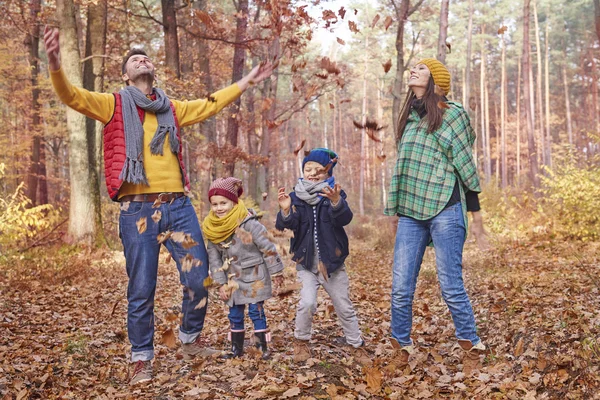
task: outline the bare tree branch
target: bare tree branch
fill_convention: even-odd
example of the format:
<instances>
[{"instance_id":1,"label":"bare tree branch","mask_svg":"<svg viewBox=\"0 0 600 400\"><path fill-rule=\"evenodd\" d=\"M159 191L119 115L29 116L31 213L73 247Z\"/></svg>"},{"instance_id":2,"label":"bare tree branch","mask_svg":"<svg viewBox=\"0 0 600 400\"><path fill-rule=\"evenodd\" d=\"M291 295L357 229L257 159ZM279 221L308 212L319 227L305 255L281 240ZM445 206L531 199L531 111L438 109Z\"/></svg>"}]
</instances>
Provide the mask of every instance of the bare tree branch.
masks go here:
<instances>
[{"instance_id":1,"label":"bare tree branch","mask_svg":"<svg viewBox=\"0 0 600 400\"><path fill-rule=\"evenodd\" d=\"M419 0L415 5L408 10L407 17L410 16L420 7L424 0ZM407 0L403 0L405 1Z\"/></svg>"}]
</instances>

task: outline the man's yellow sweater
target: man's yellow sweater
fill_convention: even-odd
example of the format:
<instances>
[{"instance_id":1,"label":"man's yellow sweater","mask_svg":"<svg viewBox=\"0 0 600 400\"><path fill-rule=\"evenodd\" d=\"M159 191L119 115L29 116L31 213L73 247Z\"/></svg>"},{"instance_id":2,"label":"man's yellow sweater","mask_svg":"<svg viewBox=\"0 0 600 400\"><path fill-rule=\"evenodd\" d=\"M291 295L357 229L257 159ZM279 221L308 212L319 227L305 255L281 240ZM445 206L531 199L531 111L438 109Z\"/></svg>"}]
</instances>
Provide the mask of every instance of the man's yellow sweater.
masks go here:
<instances>
[{"instance_id":1,"label":"man's yellow sweater","mask_svg":"<svg viewBox=\"0 0 600 400\"><path fill-rule=\"evenodd\" d=\"M149 144L157 130L157 118L155 114L150 112L145 112L143 123L144 134L143 145L143 153L144 167L149 185L125 183L124 181L119 191L119 198L132 194L172 192L183 192L182 176L177 155L172 153L169 147L168 140L165 140L163 155L155 155L151 153ZM108 123L112 118L115 107L115 99L113 94L93 92L72 85L65 76L63 70L50 71L50 75L54 89L63 103L81 113L104 124ZM188 101L171 100L174 107L180 128L188 126L202 121L214 115L239 97L242 92L237 84L233 84L211 95L214 101L203 99Z\"/></svg>"}]
</instances>

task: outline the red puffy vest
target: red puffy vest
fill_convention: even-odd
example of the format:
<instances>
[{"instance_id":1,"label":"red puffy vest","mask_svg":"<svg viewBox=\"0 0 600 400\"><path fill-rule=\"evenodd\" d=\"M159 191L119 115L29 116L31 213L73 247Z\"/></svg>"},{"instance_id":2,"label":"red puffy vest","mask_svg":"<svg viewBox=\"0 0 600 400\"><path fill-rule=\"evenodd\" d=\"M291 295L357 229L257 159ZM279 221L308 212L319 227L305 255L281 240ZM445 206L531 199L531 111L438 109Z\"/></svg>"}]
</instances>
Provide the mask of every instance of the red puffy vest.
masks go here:
<instances>
[{"instance_id":1,"label":"red puffy vest","mask_svg":"<svg viewBox=\"0 0 600 400\"><path fill-rule=\"evenodd\" d=\"M115 99L115 109L112 118L104 127L104 155L105 177L108 194L113 201L118 201L118 192L123 182L119 177L122 170L126 157L124 127L121 100L119 93L114 93ZM182 143L178 121L174 106L171 102L171 107L175 120L179 142L179 150L178 155L179 165L181 170L184 189L186 191L190 191L190 185L189 178L186 171L182 156ZM145 111L137 106L138 113L143 124Z\"/></svg>"}]
</instances>

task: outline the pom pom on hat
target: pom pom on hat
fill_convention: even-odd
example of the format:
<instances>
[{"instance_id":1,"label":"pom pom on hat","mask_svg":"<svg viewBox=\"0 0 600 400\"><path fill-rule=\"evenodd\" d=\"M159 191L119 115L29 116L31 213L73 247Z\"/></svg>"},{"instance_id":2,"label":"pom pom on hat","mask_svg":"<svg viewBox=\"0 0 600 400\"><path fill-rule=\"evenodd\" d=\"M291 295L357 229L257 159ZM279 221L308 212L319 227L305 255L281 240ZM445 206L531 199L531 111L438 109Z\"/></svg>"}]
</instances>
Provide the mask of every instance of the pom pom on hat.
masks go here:
<instances>
[{"instance_id":1,"label":"pom pom on hat","mask_svg":"<svg viewBox=\"0 0 600 400\"><path fill-rule=\"evenodd\" d=\"M209 201L212 196L219 195L224 197L230 200L236 204L238 203L239 198L243 193L243 185L241 180L233 177L228 177L226 178L220 178L213 181L209 189L208 195Z\"/></svg>"},{"instance_id":2,"label":"pom pom on hat","mask_svg":"<svg viewBox=\"0 0 600 400\"><path fill-rule=\"evenodd\" d=\"M426 58L421 60L416 64L422 64L426 65L430 72L432 77L435 84L441 88L445 96L450 92L451 84L451 76L446 66L439 61L435 59L431 58Z\"/></svg>"},{"instance_id":3,"label":"pom pom on hat","mask_svg":"<svg viewBox=\"0 0 600 400\"><path fill-rule=\"evenodd\" d=\"M338 160L338 155L334 152L328 149L324 148L315 148L310 151L304 158L302 164L302 168L304 168L305 164L310 161L316 162L324 167L328 169L329 176L332 176L333 167L337 164Z\"/></svg>"}]
</instances>

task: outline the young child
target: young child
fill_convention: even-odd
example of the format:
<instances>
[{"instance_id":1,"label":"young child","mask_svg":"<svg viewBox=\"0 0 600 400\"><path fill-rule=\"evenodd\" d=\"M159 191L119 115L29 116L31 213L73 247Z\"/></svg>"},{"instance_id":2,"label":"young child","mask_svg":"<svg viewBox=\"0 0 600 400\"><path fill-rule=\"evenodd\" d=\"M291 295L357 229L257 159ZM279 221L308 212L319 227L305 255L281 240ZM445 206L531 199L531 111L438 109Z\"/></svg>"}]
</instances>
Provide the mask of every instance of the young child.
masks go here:
<instances>
[{"instance_id":1,"label":"young child","mask_svg":"<svg viewBox=\"0 0 600 400\"><path fill-rule=\"evenodd\" d=\"M325 148L315 148L305 157L302 164L304 178L299 179L293 191L289 195L285 193L285 188L280 188L278 194L280 210L277 216L276 228L280 230L289 229L294 233L290 246L297 269L298 278L302 285L296 317L294 356L296 361L305 361L310 355L310 349L307 344L311 337L312 320L317 308L317 293L319 286L323 286L331 298L346 338L346 343L356 348L364 346L356 314L349 296L349 282L344 263L349 253L347 236L343 227L351 222L353 215L346 200L346 194L335 181L332 172L338 160L337 154Z\"/></svg>"},{"instance_id":2,"label":"young child","mask_svg":"<svg viewBox=\"0 0 600 400\"><path fill-rule=\"evenodd\" d=\"M258 220L256 213L252 210L248 210L239 197L243 193L242 182L238 179L229 177L215 180L211 185L208 194L211 210L202 223L203 234L208 240L207 248L212 279L220 285L219 292L220 298L229 305L231 352L225 358L240 357L243 353L245 330L244 323L245 305L248 304L248 315L253 321L257 347L261 350L263 359L269 359L270 353L267 344L270 340L264 308L264 301L272 296L271 276L277 286L281 285L283 278L281 274L284 266L274 244L266 237L267 230Z\"/></svg>"}]
</instances>

